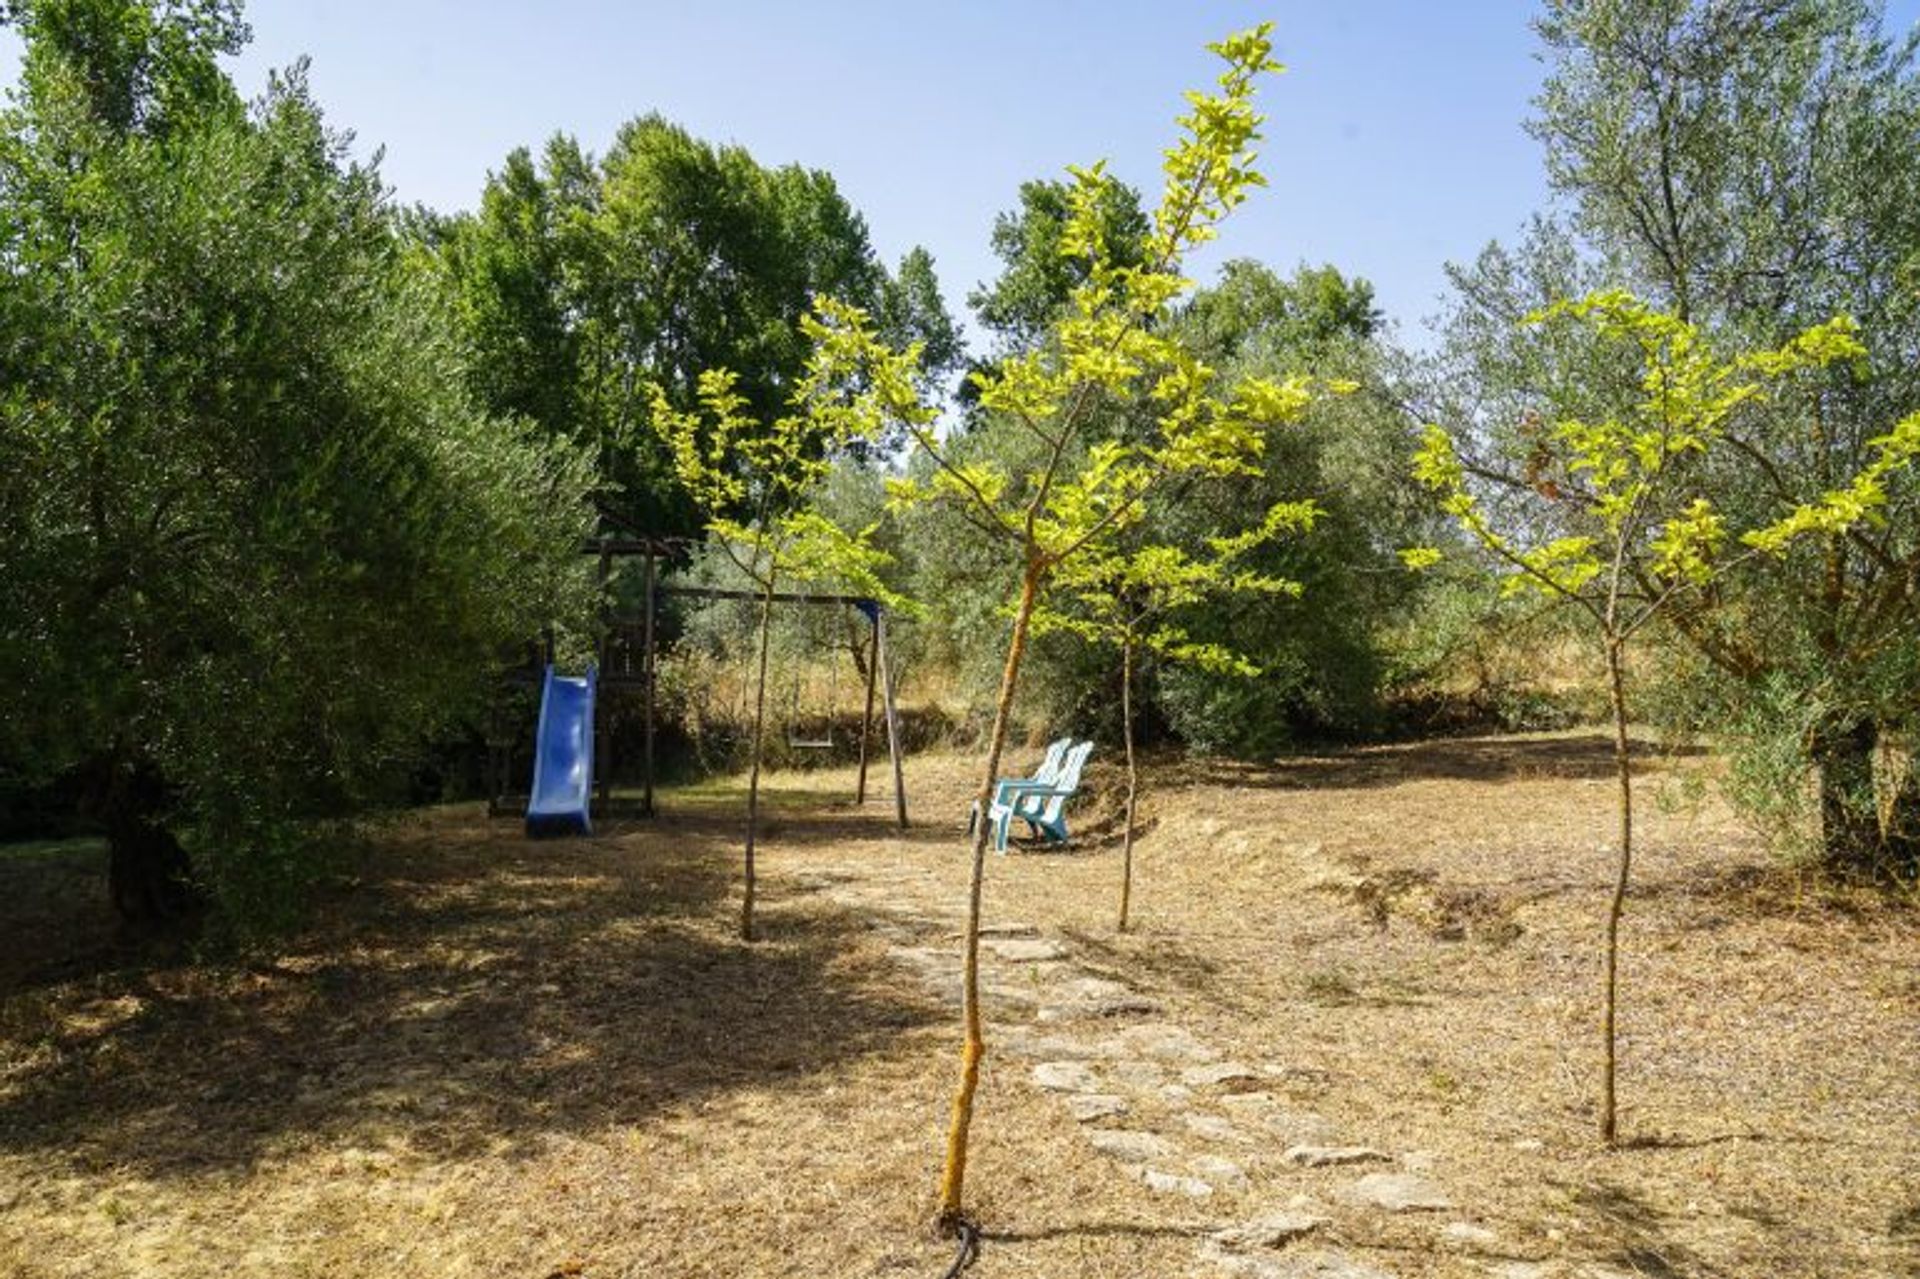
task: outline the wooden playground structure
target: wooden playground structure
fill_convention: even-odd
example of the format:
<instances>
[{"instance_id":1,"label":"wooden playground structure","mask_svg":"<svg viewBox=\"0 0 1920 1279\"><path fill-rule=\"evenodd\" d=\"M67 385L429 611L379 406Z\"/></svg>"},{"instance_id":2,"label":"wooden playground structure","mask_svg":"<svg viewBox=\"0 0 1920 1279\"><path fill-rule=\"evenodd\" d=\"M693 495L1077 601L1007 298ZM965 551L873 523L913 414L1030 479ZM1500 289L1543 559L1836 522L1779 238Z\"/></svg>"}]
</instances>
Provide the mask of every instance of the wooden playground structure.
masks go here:
<instances>
[{"instance_id":1,"label":"wooden playground structure","mask_svg":"<svg viewBox=\"0 0 1920 1279\"><path fill-rule=\"evenodd\" d=\"M659 570L689 544L681 539L641 537L604 537L585 540L581 551L597 559L597 581L605 597L619 560L638 558L643 562L642 601L636 617L608 606L595 650L600 689L639 689L643 711L642 792L637 804L624 804L613 795L614 751L606 697L595 700L592 805L594 816L656 816L656 735L659 610L662 598L757 601L765 598L762 592L706 586L662 585ZM887 640L887 611L877 600L842 594L776 591L770 596L776 604L806 607L853 607L869 622L863 709L857 741L858 765L855 804L865 804L877 700L892 772L896 820L902 830L908 826L900 727ZM488 787L490 816L519 816L525 807L526 793L517 787L509 736L497 726L489 740ZM528 660L502 673L503 684L537 687L554 653L550 635L542 643L529 646Z\"/></svg>"}]
</instances>

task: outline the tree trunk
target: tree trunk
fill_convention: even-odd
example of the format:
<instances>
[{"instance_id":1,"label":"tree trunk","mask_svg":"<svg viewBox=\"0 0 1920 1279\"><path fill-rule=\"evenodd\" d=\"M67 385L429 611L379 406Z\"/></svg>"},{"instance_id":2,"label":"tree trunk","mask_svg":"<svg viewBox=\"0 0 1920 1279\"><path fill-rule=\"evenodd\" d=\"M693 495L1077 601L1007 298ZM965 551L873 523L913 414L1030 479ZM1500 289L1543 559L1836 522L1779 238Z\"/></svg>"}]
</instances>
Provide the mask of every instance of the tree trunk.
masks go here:
<instances>
[{"instance_id":1,"label":"tree trunk","mask_svg":"<svg viewBox=\"0 0 1920 1279\"><path fill-rule=\"evenodd\" d=\"M1904 753L1894 762L1900 770L1887 784L1888 793L1882 835L1888 868L1896 879L1910 881L1920 878L1920 761ZM1906 750L1914 749L1909 742Z\"/></svg>"},{"instance_id":2,"label":"tree trunk","mask_svg":"<svg viewBox=\"0 0 1920 1279\"><path fill-rule=\"evenodd\" d=\"M750 750L750 771L744 858L744 888L741 921L741 939L748 942L754 941L755 861L758 809L758 791L762 762L766 690L771 618L775 577L769 572L760 610L754 716Z\"/></svg>"},{"instance_id":3,"label":"tree trunk","mask_svg":"<svg viewBox=\"0 0 1920 1279\"><path fill-rule=\"evenodd\" d=\"M108 879L110 899L122 922L137 926L163 923L183 915L194 904L190 862L184 849L159 818L165 805L166 787L153 765L142 762L112 764L103 807L109 854Z\"/></svg>"},{"instance_id":4,"label":"tree trunk","mask_svg":"<svg viewBox=\"0 0 1920 1279\"><path fill-rule=\"evenodd\" d=\"M1624 690L1624 651L1621 639L1609 638L1606 648L1610 699L1615 733L1614 750L1618 789L1618 852L1617 875L1609 905L1605 934L1605 982L1603 1012L1603 1058L1600 1136L1607 1146L1617 1145L1616 1070L1617 977L1620 927L1630 877L1632 850L1632 805L1631 762L1627 709Z\"/></svg>"},{"instance_id":5,"label":"tree trunk","mask_svg":"<svg viewBox=\"0 0 1920 1279\"><path fill-rule=\"evenodd\" d=\"M976 800L979 816L972 833L968 910L964 939L963 976L963 1013L964 1035L960 1081L952 1102L947 1148L940 1189L939 1225L944 1232L958 1231L963 1219L963 1194L973 1103L985 1050L979 1003L979 943L985 859L990 823L988 815L1008 727L1018 677L1041 576L1040 566L1030 560L1026 567L989 739L989 750Z\"/></svg>"},{"instance_id":6,"label":"tree trunk","mask_svg":"<svg viewBox=\"0 0 1920 1279\"><path fill-rule=\"evenodd\" d=\"M1873 765L1877 733L1873 722L1863 719L1822 724L1815 730L1809 748L1819 779L1821 870L1834 878L1848 880L1877 880L1889 876L1891 859L1883 844L1874 802Z\"/></svg>"},{"instance_id":7,"label":"tree trunk","mask_svg":"<svg viewBox=\"0 0 1920 1279\"><path fill-rule=\"evenodd\" d=\"M1127 776L1127 785L1124 809L1123 855L1122 880L1117 926L1117 931L1126 932L1129 923L1137 782L1133 718L1131 702L1132 645L1130 638L1123 642L1122 687L1123 730Z\"/></svg>"}]
</instances>

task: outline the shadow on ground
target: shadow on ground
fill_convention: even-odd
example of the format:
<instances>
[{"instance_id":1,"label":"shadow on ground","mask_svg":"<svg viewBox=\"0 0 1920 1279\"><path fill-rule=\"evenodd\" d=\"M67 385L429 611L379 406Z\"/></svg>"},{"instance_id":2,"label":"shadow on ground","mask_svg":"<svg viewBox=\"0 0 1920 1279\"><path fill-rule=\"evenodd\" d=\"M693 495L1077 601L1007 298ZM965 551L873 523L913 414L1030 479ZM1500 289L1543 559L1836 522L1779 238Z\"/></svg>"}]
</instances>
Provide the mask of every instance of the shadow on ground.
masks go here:
<instances>
[{"instance_id":1,"label":"shadow on ground","mask_svg":"<svg viewBox=\"0 0 1920 1279\"><path fill-rule=\"evenodd\" d=\"M862 921L818 898L785 901L770 893L758 945L737 941L733 886L738 829L698 822L611 831L586 840L526 842L512 825L441 814L400 835L371 863L361 883L322 905L328 924L248 969L137 965L34 989L0 989L0 1148L167 1176L230 1169L308 1141L439 1155L527 1150L546 1135L599 1129L734 1089L793 1081L888 1044L938 1012L885 978L882 951L862 944ZM72 875L59 858L47 858L44 873Z\"/></svg>"}]
</instances>

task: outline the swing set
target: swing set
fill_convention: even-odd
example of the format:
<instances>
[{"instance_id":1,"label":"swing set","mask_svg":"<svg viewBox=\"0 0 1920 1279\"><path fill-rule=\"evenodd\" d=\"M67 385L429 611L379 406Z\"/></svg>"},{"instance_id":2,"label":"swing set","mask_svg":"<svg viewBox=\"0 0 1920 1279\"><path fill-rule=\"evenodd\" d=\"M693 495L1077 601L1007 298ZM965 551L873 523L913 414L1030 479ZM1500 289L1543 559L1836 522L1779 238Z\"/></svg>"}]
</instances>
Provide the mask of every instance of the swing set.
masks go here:
<instances>
[{"instance_id":1,"label":"swing set","mask_svg":"<svg viewBox=\"0 0 1920 1279\"><path fill-rule=\"evenodd\" d=\"M682 555L690 543L676 539L605 537L585 541L582 552L596 556L602 594L613 579L615 561L637 557L643 560L643 597L638 616L607 614L597 657L598 683L600 689L639 688L644 708L643 769L644 788L637 816L655 816L655 744L659 601L664 598L753 601L763 598L760 592L707 586L663 586L658 579L659 565ZM864 707L859 730L856 804L865 805L876 705L879 701L893 777L896 820L902 830L908 826L899 723L887 641L887 611L877 600L858 596L797 591L775 591L774 604L800 606L811 621L830 609L844 618L850 608L868 624ZM797 668L787 696L786 744L795 750L829 750L837 746L834 731L840 696L840 662L829 662L826 719L819 729L809 732L799 716L803 677ZM594 813L612 813L613 753L604 697L594 703ZM504 734L497 734L490 755L490 815L517 815L525 808L520 796L511 793L513 772ZM553 655L550 638L543 653L534 651L526 665L506 674L509 683L537 682ZM816 646L837 655L843 650L828 640Z\"/></svg>"}]
</instances>

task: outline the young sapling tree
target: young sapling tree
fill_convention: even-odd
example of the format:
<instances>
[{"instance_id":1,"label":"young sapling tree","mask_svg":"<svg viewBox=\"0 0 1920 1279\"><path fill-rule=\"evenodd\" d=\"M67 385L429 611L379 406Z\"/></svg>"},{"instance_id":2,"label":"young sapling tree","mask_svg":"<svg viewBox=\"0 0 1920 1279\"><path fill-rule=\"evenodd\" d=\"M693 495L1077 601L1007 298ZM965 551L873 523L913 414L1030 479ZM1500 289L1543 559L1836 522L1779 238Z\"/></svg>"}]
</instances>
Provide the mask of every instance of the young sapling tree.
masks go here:
<instances>
[{"instance_id":1,"label":"young sapling tree","mask_svg":"<svg viewBox=\"0 0 1920 1279\"><path fill-rule=\"evenodd\" d=\"M1181 268L1187 252L1215 237L1218 223L1263 180L1253 167L1260 117L1251 106L1256 79L1278 69L1266 25L1209 46L1226 63L1213 94L1191 93L1181 139L1164 157L1165 186L1142 252L1122 266L1102 232L1111 182L1102 165L1073 170L1061 251L1085 262L1084 276L1042 341L976 377L979 407L1023 432L1040 460L1016 470L976 456L938 432L934 414L912 395L911 381L896 374L875 377L863 392L883 404L929 461L927 474L893 483L894 504L947 503L1005 548L1017 574L1010 591L1010 631L976 799L983 813L992 799L1033 617L1063 567L1128 533L1157 493L1188 479L1259 473L1267 427L1296 419L1315 395L1309 380L1249 378L1229 388L1165 324L1174 302L1192 287ZM984 1044L979 995L979 945L987 824L978 823L972 838L963 960L961 1072L952 1103L938 1215L947 1230L967 1229L963 1199L970 1127ZM1138 408L1125 432L1108 429ZM888 367L878 352L868 362L875 371Z\"/></svg>"},{"instance_id":2,"label":"young sapling tree","mask_svg":"<svg viewBox=\"0 0 1920 1279\"><path fill-rule=\"evenodd\" d=\"M1260 668L1240 652L1221 644L1196 641L1174 618L1180 610L1217 596L1237 593L1300 594L1299 582L1244 567L1246 556L1284 533L1310 529L1319 509L1309 500L1273 504L1259 524L1233 535L1208 536L1198 551L1175 543L1127 536L1101 540L1057 569L1054 598L1037 605L1031 622L1035 634L1065 630L1093 643L1118 649L1120 655L1121 713L1127 783L1124 805L1121 880L1116 929L1124 933L1129 925L1138 783L1132 690L1136 655L1145 651L1169 662L1189 663L1211 671L1254 677Z\"/></svg>"},{"instance_id":3,"label":"young sapling tree","mask_svg":"<svg viewBox=\"0 0 1920 1279\"><path fill-rule=\"evenodd\" d=\"M870 356L887 361L890 377L910 378L919 351L895 355L880 347L861 310L824 303L820 314L802 319L813 349L788 414L766 424L753 418L730 370L707 370L700 375L694 410L676 410L659 387L651 388L653 425L671 451L677 477L706 513L707 534L754 586L759 597L740 930L743 940L754 941L755 858L766 711L767 675L773 606L780 583L832 584L847 592L893 604L899 601L879 580L878 569L889 557L870 543L872 528L848 532L808 504L834 464L855 444L879 440L887 419L874 395L847 395L837 388L873 379L863 367Z\"/></svg>"},{"instance_id":4,"label":"young sapling tree","mask_svg":"<svg viewBox=\"0 0 1920 1279\"><path fill-rule=\"evenodd\" d=\"M1640 362L1639 399L1630 412L1596 421L1564 420L1545 428L1547 455L1562 473L1549 476L1546 460L1535 466L1526 511L1513 520L1497 519L1469 483L1469 469L1445 429L1429 425L1413 467L1416 478L1439 494L1443 507L1476 543L1511 570L1506 590L1534 590L1568 602L1588 621L1602 648L1612 721L1617 792L1617 862L1605 920L1600 1135L1609 1146L1617 1144L1616 1026L1619 937L1632 866L1633 802L1626 674L1629 645L1677 608L1711 609L1721 606L1718 588L1746 557L1783 553L1798 536L1837 532L1872 518L1886 499L1883 481L1920 451L1920 414L1874 442L1874 460L1851 481L1765 525L1738 531L1701 491L1739 416L1782 399L1798 378L1864 354L1851 321L1842 317L1808 330L1778 349L1719 359L1695 327L1616 290L1548 307L1529 322L1585 321L1609 342L1625 343ZM1402 553L1414 568L1437 562L1439 551L1423 547Z\"/></svg>"}]
</instances>

